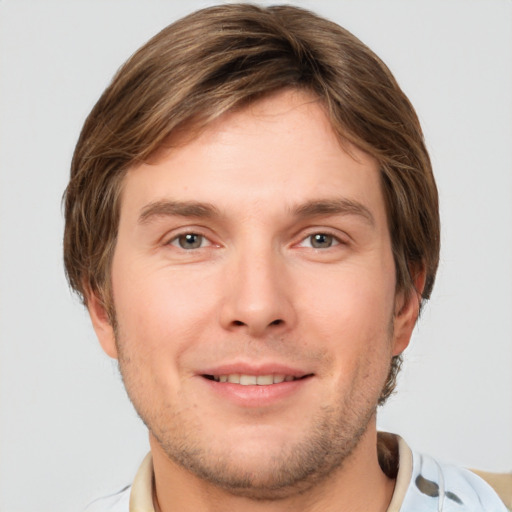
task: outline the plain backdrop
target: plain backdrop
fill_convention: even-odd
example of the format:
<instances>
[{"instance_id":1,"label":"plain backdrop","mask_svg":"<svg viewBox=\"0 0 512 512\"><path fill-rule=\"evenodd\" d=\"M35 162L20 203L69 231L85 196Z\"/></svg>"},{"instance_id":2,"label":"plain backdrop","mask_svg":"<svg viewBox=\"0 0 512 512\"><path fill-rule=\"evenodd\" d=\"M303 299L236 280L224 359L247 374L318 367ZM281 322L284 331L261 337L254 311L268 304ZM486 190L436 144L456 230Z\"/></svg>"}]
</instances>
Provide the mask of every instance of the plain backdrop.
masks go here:
<instances>
[{"instance_id":1,"label":"plain backdrop","mask_svg":"<svg viewBox=\"0 0 512 512\"><path fill-rule=\"evenodd\" d=\"M146 431L127 399L115 364L101 352L84 309L68 289L63 272L61 196L66 184L72 151L85 117L120 64L154 33L187 12L210 3L197 1L120 0L0 1L0 512L80 511L92 499L128 484L148 447ZM291 2L317 11L351 30L385 60L417 109L424 128L440 190L442 221L442 254L436 289L419 323L407 354L398 392L380 412L380 428L400 433L414 448L459 464L489 470L512 471L512 2L504 0L318 1Z\"/></svg>"}]
</instances>

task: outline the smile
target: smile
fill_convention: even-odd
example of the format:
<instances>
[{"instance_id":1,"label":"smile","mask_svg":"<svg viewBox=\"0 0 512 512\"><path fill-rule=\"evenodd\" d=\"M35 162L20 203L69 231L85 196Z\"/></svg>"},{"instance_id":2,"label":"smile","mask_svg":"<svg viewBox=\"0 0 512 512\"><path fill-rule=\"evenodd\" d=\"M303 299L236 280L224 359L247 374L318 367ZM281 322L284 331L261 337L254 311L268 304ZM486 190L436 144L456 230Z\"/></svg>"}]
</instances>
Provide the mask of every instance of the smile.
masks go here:
<instances>
[{"instance_id":1,"label":"smile","mask_svg":"<svg viewBox=\"0 0 512 512\"><path fill-rule=\"evenodd\" d=\"M275 374L263 375L253 375L233 373L235 374L215 375L202 375L207 379L222 383L227 383L238 384L244 386L266 386L274 384L279 384L283 382L289 382L305 378L307 375L301 377L297 377L290 375Z\"/></svg>"}]
</instances>

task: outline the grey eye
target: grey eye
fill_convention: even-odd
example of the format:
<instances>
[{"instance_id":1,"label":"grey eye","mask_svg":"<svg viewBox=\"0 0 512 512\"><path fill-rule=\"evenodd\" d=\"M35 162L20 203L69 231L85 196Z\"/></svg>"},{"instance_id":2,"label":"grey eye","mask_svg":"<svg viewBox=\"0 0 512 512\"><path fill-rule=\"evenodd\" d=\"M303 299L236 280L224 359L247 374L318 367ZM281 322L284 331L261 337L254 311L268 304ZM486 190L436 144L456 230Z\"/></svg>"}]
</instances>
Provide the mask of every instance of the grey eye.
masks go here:
<instances>
[{"instance_id":1,"label":"grey eye","mask_svg":"<svg viewBox=\"0 0 512 512\"><path fill-rule=\"evenodd\" d=\"M181 235L177 237L177 241L180 247L187 250L200 248L203 245L204 237L201 235L193 233L186 233L188 234Z\"/></svg>"},{"instance_id":2,"label":"grey eye","mask_svg":"<svg viewBox=\"0 0 512 512\"><path fill-rule=\"evenodd\" d=\"M317 233L309 237L312 248L329 248L334 244L335 240L333 236L328 234L322 233Z\"/></svg>"}]
</instances>

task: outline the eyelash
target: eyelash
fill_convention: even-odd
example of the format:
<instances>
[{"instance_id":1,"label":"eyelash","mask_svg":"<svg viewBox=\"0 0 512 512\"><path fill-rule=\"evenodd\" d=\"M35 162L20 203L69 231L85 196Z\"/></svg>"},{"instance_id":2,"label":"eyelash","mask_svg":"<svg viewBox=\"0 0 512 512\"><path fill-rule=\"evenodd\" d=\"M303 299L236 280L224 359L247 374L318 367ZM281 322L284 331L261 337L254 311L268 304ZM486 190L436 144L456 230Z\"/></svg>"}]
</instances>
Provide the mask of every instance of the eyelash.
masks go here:
<instances>
[{"instance_id":1,"label":"eyelash","mask_svg":"<svg viewBox=\"0 0 512 512\"><path fill-rule=\"evenodd\" d=\"M309 247L316 249L330 249L331 247L335 247L342 244L341 240L329 232L319 231L314 233L311 233L305 237L301 240L300 245L304 244L307 240L311 240ZM316 243L320 244L325 243L320 240L314 240L314 237L321 237L325 238L327 243L331 244L327 247L315 247L314 244Z\"/></svg>"},{"instance_id":2,"label":"eyelash","mask_svg":"<svg viewBox=\"0 0 512 512\"><path fill-rule=\"evenodd\" d=\"M346 245L346 243L337 236L333 234L328 231L316 231L308 234L307 236L303 237L297 245L314 249L319 250L326 250L341 245ZM330 245L327 247L314 247L313 237L325 237L330 240ZM305 246L304 243L309 240L311 241L310 245Z\"/></svg>"},{"instance_id":3,"label":"eyelash","mask_svg":"<svg viewBox=\"0 0 512 512\"><path fill-rule=\"evenodd\" d=\"M191 251L189 250L199 249L213 245L213 243L204 235L198 232L192 231L188 231L179 234L170 239L165 245L170 245L176 247L185 251ZM187 238L185 237L196 237L201 239L200 245L196 247L191 247L187 248L182 246L180 242L182 240ZM203 242L207 242L207 244L203 246Z\"/></svg>"},{"instance_id":4,"label":"eyelash","mask_svg":"<svg viewBox=\"0 0 512 512\"><path fill-rule=\"evenodd\" d=\"M202 249L214 245L207 237L199 232L193 231L188 231L176 235L167 242L166 245L170 245L185 251L189 251L197 249ZM347 245L340 238L327 231L315 231L303 237L297 245L303 247L307 247L318 250L329 249L341 245ZM200 239L199 245L191 247L184 247L181 242L186 243L186 237L195 237ZM328 247L315 247L314 244L313 237L323 237L327 238ZM309 245L303 245L309 240L311 241ZM317 243L321 244L323 242L316 240Z\"/></svg>"}]
</instances>

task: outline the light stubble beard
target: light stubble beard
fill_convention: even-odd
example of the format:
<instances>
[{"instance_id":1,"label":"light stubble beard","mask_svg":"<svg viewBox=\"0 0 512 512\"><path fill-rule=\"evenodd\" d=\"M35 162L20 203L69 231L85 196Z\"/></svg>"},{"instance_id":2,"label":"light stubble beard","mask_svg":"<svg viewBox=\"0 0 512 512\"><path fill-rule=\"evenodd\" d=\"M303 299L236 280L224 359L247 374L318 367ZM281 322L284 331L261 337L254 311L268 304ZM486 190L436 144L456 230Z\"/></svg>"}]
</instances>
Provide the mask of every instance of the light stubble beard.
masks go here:
<instances>
[{"instance_id":1,"label":"light stubble beard","mask_svg":"<svg viewBox=\"0 0 512 512\"><path fill-rule=\"evenodd\" d=\"M334 418L337 412L325 407L304 439L290 446L281 448L280 452L269 457L266 467L259 467L257 472L242 467L231 459L228 446L222 454L215 453L185 436L181 439L177 439L166 432L151 432L169 459L201 479L233 495L260 501L273 501L283 499L306 492L331 476L342 467L359 443L375 413L375 408L366 411L365 415L358 418L357 425L346 425L343 417Z\"/></svg>"},{"instance_id":2,"label":"light stubble beard","mask_svg":"<svg viewBox=\"0 0 512 512\"><path fill-rule=\"evenodd\" d=\"M167 415L136 399L137 393L131 391L139 386L131 368L131 360L123 354L123 344L119 342L119 334L116 327L116 343L118 348L120 372L129 397L138 414L160 446L168 459L202 480L233 495L260 501L275 501L304 493L326 480L345 465L367 431L371 421L375 419L378 402L385 378L380 388L368 390L365 385L366 376L375 369L370 365L359 369L359 380L356 378L346 396L335 406L323 406L313 418L307 417L303 439L290 446L283 446L279 452L269 456L267 467L258 467L258 471L246 469L231 457L230 446L226 446L220 454L201 442L200 426L183 417L180 410L172 410L167 406Z\"/></svg>"},{"instance_id":3,"label":"light stubble beard","mask_svg":"<svg viewBox=\"0 0 512 512\"><path fill-rule=\"evenodd\" d=\"M227 441L222 450L216 450L202 441L201 426L183 415L181 410L170 411L167 407L167 413L151 410L148 404L137 401L128 384L138 385L126 376L122 361L119 367L129 396L137 412L169 460L206 482L233 495L259 501L279 500L304 493L326 480L344 465L361 441L376 413L378 392L370 399L359 390L355 390L337 407L323 406L313 418L305 413L304 436L291 444L286 444L270 455L264 464L243 465L248 460L242 456L233 457L232 447Z\"/></svg>"}]
</instances>

